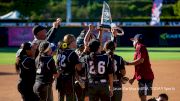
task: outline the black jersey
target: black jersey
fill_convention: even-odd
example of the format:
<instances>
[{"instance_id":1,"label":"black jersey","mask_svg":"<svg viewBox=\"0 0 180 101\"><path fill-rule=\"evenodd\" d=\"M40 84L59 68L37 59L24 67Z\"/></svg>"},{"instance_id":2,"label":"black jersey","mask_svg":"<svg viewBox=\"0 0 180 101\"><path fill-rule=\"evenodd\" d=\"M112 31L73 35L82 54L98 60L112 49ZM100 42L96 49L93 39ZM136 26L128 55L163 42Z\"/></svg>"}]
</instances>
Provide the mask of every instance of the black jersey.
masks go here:
<instances>
[{"instance_id":1,"label":"black jersey","mask_svg":"<svg viewBox=\"0 0 180 101\"><path fill-rule=\"evenodd\" d=\"M20 60L19 63L20 61L19 65L20 71L19 77L20 75L20 82L22 82L33 85L35 81L36 72L35 61L35 60L31 58L26 56L22 56L21 58L20 56Z\"/></svg>"},{"instance_id":2,"label":"black jersey","mask_svg":"<svg viewBox=\"0 0 180 101\"><path fill-rule=\"evenodd\" d=\"M73 75L75 72L75 65L80 63L78 55L76 54L74 50L70 49L66 49L66 50L60 52L57 57L57 64L59 68L59 69L63 71L62 74L63 75Z\"/></svg>"},{"instance_id":3,"label":"black jersey","mask_svg":"<svg viewBox=\"0 0 180 101\"><path fill-rule=\"evenodd\" d=\"M36 61L35 61L37 69L36 73L37 77L36 75L36 81L46 84L47 83L52 83L53 79L53 74L56 74L57 72L55 64L55 62L52 56L40 56L40 58L36 58Z\"/></svg>"},{"instance_id":4,"label":"black jersey","mask_svg":"<svg viewBox=\"0 0 180 101\"><path fill-rule=\"evenodd\" d=\"M82 57L82 61L84 61L84 63L85 63L87 67L86 66L88 73L87 72L88 76L88 80L91 81L97 81L102 79L106 79L107 81L108 77L108 73L109 74L113 73L112 64L111 60L110 59L107 55L96 55L96 58L97 66L94 66L93 61L90 57L90 55L85 55L87 56Z\"/></svg>"},{"instance_id":5,"label":"black jersey","mask_svg":"<svg viewBox=\"0 0 180 101\"><path fill-rule=\"evenodd\" d=\"M120 73L120 70L125 69L124 62L122 57L117 55L114 55L114 73L118 78L118 79L122 78L120 76L121 71Z\"/></svg>"}]
</instances>

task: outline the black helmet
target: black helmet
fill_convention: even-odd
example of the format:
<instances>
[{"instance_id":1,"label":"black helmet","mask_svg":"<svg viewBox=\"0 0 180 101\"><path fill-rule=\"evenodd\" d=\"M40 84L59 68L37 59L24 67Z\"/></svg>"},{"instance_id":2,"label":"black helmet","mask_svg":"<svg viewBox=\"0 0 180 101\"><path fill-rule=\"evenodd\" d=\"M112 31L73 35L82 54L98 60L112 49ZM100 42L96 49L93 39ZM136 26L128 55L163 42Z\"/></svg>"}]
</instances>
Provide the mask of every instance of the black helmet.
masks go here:
<instances>
[{"instance_id":1,"label":"black helmet","mask_svg":"<svg viewBox=\"0 0 180 101\"><path fill-rule=\"evenodd\" d=\"M81 37L77 37L76 41L77 47L78 48L80 48L84 46L84 39Z\"/></svg>"}]
</instances>

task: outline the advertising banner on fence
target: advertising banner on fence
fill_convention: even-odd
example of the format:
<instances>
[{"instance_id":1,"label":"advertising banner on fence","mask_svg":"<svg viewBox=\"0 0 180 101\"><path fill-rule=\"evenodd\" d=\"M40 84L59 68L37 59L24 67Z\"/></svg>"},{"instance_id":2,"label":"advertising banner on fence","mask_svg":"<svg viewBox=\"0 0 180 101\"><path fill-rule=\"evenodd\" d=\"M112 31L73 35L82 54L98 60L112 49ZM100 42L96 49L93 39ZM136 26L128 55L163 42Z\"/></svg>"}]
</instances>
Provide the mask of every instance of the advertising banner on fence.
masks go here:
<instances>
[{"instance_id":1,"label":"advertising banner on fence","mask_svg":"<svg viewBox=\"0 0 180 101\"><path fill-rule=\"evenodd\" d=\"M21 43L29 41L32 41L34 37L33 36L32 31L32 27L9 27L8 30L8 46L20 46L21 44Z\"/></svg>"},{"instance_id":2,"label":"advertising banner on fence","mask_svg":"<svg viewBox=\"0 0 180 101\"><path fill-rule=\"evenodd\" d=\"M152 8L151 20L150 24L151 26L158 25L160 21L160 18L161 10L163 3L162 5L163 0L154 0Z\"/></svg>"}]
</instances>

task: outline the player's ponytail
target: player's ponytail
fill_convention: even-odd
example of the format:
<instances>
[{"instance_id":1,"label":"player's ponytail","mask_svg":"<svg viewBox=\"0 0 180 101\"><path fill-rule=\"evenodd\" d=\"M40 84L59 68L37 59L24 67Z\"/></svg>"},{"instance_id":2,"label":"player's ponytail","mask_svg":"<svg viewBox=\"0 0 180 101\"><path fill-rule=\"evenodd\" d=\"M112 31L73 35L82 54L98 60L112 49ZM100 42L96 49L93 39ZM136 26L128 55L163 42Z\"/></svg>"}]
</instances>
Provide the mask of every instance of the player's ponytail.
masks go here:
<instances>
[{"instance_id":1,"label":"player's ponytail","mask_svg":"<svg viewBox=\"0 0 180 101\"><path fill-rule=\"evenodd\" d=\"M112 62L113 72L114 70L114 55L113 51L109 50L107 51L106 52L107 56L108 55Z\"/></svg>"},{"instance_id":2,"label":"player's ponytail","mask_svg":"<svg viewBox=\"0 0 180 101\"><path fill-rule=\"evenodd\" d=\"M61 51L63 51L68 48L68 44L66 42L60 41L58 43L58 53Z\"/></svg>"},{"instance_id":3,"label":"player's ponytail","mask_svg":"<svg viewBox=\"0 0 180 101\"><path fill-rule=\"evenodd\" d=\"M98 68L97 55L95 52L91 52L90 55L91 61L92 59L95 70L96 74L98 73Z\"/></svg>"},{"instance_id":4,"label":"player's ponytail","mask_svg":"<svg viewBox=\"0 0 180 101\"><path fill-rule=\"evenodd\" d=\"M38 51L39 49L39 53L36 59L37 59L37 63L39 64L35 64L38 66L36 66L37 68L40 64L41 59L42 55L47 55L47 53L51 48L50 43L47 41L42 41L39 46Z\"/></svg>"},{"instance_id":5,"label":"player's ponytail","mask_svg":"<svg viewBox=\"0 0 180 101\"><path fill-rule=\"evenodd\" d=\"M63 39L62 48L69 48L69 46L72 42L76 41L76 40L75 36L71 34L66 34L68 35L65 35Z\"/></svg>"},{"instance_id":6,"label":"player's ponytail","mask_svg":"<svg viewBox=\"0 0 180 101\"><path fill-rule=\"evenodd\" d=\"M107 41L105 44L104 51L105 49L106 53L110 58L112 62L112 66L114 70L114 55L115 45L113 41Z\"/></svg>"}]
</instances>

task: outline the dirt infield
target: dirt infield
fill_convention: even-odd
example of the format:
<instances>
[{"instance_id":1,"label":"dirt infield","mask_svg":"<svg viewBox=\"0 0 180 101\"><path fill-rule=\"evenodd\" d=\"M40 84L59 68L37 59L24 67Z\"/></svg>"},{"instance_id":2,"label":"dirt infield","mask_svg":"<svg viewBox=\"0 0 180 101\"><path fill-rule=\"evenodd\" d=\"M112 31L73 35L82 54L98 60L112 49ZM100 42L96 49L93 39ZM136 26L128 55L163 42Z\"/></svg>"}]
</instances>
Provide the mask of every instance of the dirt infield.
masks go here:
<instances>
[{"instance_id":1,"label":"dirt infield","mask_svg":"<svg viewBox=\"0 0 180 101\"><path fill-rule=\"evenodd\" d=\"M155 76L153 92L153 96L158 96L159 93L167 93L169 97L170 100L168 101L180 101L180 96L179 98L180 90L180 73L179 69L180 65L180 61L153 61L152 64L152 66ZM18 75L15 72L14 66L12 65L0 65L0 101L20 101L21 99L20 95L17 90ZM134 85L127 84L123 85L123 101L139 101L137 87L137 80L134 84ZM126 68L128 77L132 77L134 70L132 66L127 66ZM57 101L57 94L53 86L54 94L54 101Z\"/></svg>"}]
</instances>

